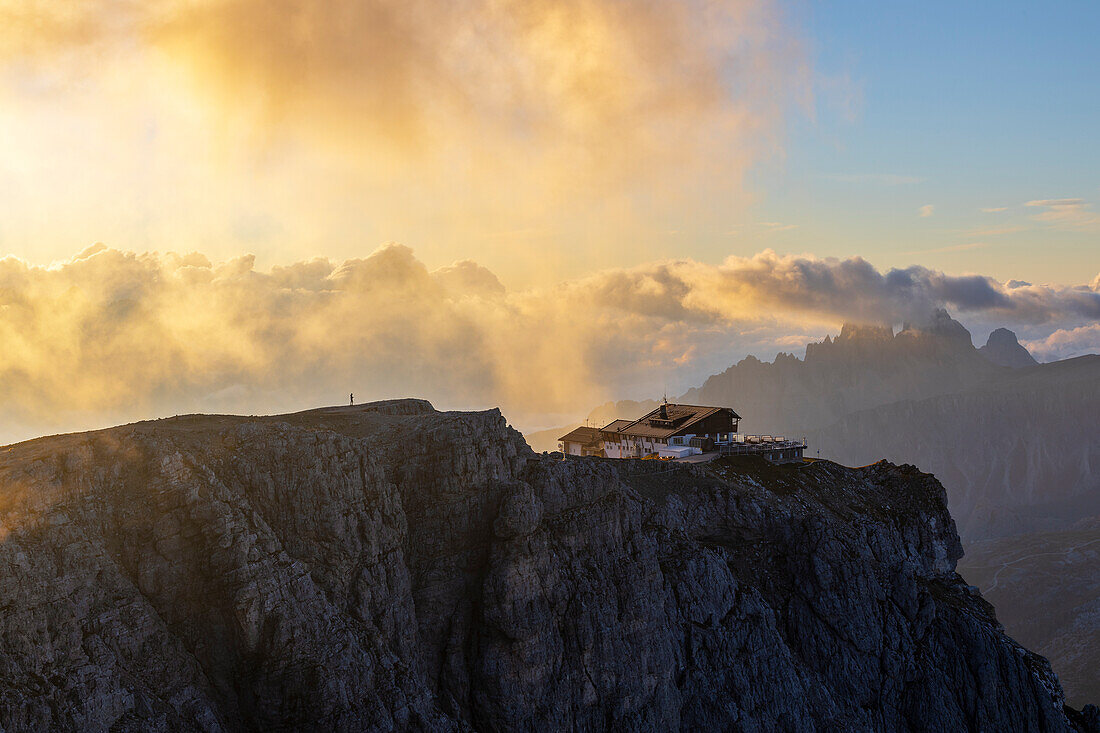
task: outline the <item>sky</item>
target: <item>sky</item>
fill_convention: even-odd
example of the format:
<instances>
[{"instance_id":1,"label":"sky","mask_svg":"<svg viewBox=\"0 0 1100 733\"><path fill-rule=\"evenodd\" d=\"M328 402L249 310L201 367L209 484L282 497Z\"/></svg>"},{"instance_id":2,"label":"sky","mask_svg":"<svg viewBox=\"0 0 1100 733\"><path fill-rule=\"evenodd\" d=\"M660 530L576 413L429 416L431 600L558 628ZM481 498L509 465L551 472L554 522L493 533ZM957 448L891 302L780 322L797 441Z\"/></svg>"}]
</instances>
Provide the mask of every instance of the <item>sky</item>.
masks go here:
<instances>
[{"instance_id":1,"label":"sky","mask_svg":"<svg viewBox=\"0 0 1100 733\"><path fill-rule=\"evenodd\" d=\"M194 411L272 412L340 401L410 395L460 409L499 405L520 426L562 425L606 399L676 394L749 353L767 358L836 332L845 320L914 322L945 306L981 339L994 327L1008 325L1044 361L1100 351L1100 82L1100 6L1091 1L1048 4L751 0L359 0L0 0L0 419L0 441L139 418Z\"/></svg>"},{"instance_id":2,"label":"sky","mask_svg":"<svg viewBox=\"0 0 1100 733\"><path fill-rule=\"evenodd\" d=\"M819 255L846 256L856 252L886 268L917 263L954 272L980 272L1003 280L1020 279L1073 284L1100 268L1100 176L1100 137L1093 132L1100 115L1100 46L1093 41L1100 26L1100 5L1093 2L1060 2L1043 5L1023 2L910 2L880 3L856 1L808 3L802 16L820 78L845 79L851 91L850 116L819 114L815 120L795 117L786 144L783 166L761 167L753 187L767 192L754 215L799 226L784 233L783 248L807 246ZM1052 208L1027 203L1055 199L1080 199L1080 205ZM919 216L925 205L931 215Z\"/></svg>"}]
</instances>

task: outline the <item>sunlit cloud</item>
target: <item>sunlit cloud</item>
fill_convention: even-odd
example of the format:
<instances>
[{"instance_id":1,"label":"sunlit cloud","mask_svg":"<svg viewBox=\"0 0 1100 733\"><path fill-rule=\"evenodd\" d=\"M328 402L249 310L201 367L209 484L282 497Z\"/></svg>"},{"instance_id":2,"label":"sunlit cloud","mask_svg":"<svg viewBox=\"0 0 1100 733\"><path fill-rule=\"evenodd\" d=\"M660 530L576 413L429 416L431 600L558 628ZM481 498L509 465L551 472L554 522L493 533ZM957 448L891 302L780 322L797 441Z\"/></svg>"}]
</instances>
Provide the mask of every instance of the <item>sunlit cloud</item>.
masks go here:
<instances>
[{"instance_id":1,"label":"sunlit cloud","mask_svg":"<svg viewBox=\"0 0 1100 733\"><path fill-rule=\"evenodd\" d=\"M918 209L918 213L920 217L925 218L930 217L933 215L935 207L931 204L927 204L922 206Z\"/></svg>"},{"instance_id":2,"label":"sunlit cloud","mask_svg":"<svg viewBox=\"0 0 1100 733\"><path fill-rule=\"evenodd\" d=\"M766 251L713 264L689 260L655 261L628 268L602 270L546 288L510 290L487 268L468 259L431 271L406 246L387 245L365 258L338 262L318 258L261 270L250 255L219 261L199 253L134 254L98 245L51 267L32 266L13 258L0 260L0 418L8 440L53 430L188 412L267 412L342 401L350 391L360 399L415 395L451 409L501 405L514 420L555 424L548 416L580 413L605 400L633 393L651 394L664 382L682 389L749 352L773 354L835 330L844 321L886 323L921 322L936 306L998 322L1056 329L1100 317L1100 292L1089 286L1070 288L1001 283L980 275L954 276L919 266L881 271L859 258L841 260Z\"/></svg>"},{"instance_id":3,"label":"sunlit cloud","mask_svg":"<svg viewBox=\"0 0 1100 733\"><path fill-rule=\"evenodd\" d=\"M1100 324L1090 324L1068 329L1059 329L1044 338L1031 340L1023 342L1026 348L1040 361L1052 361L1090 354L1100 354Z\"/></svg>"},{"instance_id":4,"label":"sunlit cloud","mask_svg":"<svg viewBox=\"0 0 1100 733\"><path fill-rule=\"evenodd\" d=\"M764 233L775 233L793 230L799 228L798 224L778 222L759 222L759 225L762 229Z\"/></svg>"},{"instance_id":5,"label":"sunlit cloud","mask_svg":"<svg viewBox=\"0 0 1100 733\"><path fill-rule=\"evenodd\" d=\"M1063 198L1061 199L1046 199L1034 200L1026 202L1024 206L1033 207L1056 208L1075 208L1084 205L1084 200L1079 198Z\"/></svg>"},{"instance_id":6,"label":"sunlit cloud","mask_svg":"<svg viewBox=\"0 0 1100 733\"><path fill-rule=\"evenodd\" d=\"M1064 198L1062 199L1045 199L1028 201L1025 205L1029 207L1044 209L1041 212L1032 216L1033 220L1061 228L1074 229L1092 229L1100 226L1100 214L1093 211L1091 203L1079 198Z\"/></svg>"},{"instance_id":7,"label":"sunlit cloud","mask_svg":"<svg viewBox=\"0 0 1100 733\"><path fill-rule=\"evenodd\" d=\"M783 121L792 108L810 109L813 77L803 47L776 0L665 0L636 4L607 0L471 0L452 4L426 0L199 0L62 0L47 3L0 0L0 215L8 239L58 243L96 237L143 246L216 246L222 256L257 243L274 252L309 252L334 239L350 252L357 235L422 242L439 256L486 241L486 232L552 231L548 245L567 262L583 237L637 247L670 211L694 221L711 214L715 198L727 209L749 200L742 177L756 162L780 151ZM538 257L512 252L506 237L493 236L486 246L517 270L531 270ZM26 191L51 190L49 203L29 199Z\"/></svg>"},{"instance_id":8,"label":"sunlit cloud","mask_svg":"<svg viewBox=\"0 0 1100 733\"><path fill-rule=\"evenodd\" d=\"M1006 211L1009 209L1006 207L993 207L989 208L981 208L980 211L982 213L1001 213Z\"/></svg>"}]
</instances>

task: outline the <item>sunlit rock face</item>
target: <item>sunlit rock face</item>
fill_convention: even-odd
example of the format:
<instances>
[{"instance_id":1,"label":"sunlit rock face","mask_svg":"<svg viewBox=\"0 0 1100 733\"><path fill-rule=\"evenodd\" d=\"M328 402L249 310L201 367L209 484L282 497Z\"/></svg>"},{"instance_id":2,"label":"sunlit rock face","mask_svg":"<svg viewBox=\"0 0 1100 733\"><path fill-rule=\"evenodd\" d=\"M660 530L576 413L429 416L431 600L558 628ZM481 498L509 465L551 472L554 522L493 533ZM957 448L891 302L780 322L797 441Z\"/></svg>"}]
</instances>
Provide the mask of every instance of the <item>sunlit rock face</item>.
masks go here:
<instances>
[{"instance_id":1,"label":"sunlit rock face","mask_svg":"<svg viewBox=\"0 0 1100 733\"><path fill-rule=\"evenodd\" d=\"M1088 715L1064 708L1061 688L1045 661L1004 636L989 606L953 572L962 550L939 482L912 467L882 463L850 470L829 462L786 467L751 462L668 469L665 464L537 457L499 413L437 413L421 401L398 401L270 418L186 417L19 444L0 455L0 724L5 731L60 729L99 730L567 730L1088 730Z\"/></svg>"}]
</instances>

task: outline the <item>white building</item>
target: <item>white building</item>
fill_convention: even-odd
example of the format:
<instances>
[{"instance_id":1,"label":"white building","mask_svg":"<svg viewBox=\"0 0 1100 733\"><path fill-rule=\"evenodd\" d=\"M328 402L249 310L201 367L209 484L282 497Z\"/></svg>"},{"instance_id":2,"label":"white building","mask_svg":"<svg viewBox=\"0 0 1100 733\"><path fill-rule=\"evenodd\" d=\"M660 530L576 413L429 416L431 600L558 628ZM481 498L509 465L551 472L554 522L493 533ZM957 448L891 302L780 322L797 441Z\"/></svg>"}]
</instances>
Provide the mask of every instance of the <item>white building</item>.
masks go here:
<instances>
[{"instance_id":1,"label":"white building","mask_svg":"<svg viewBox=\"0 0 1100 733\"><path fill-rule=\"evenodd\" d=\"M597 456L609 458L679 458L710 451L733 455L756 454L775 462L797 461L802 459L805 443L767 436L744 436L737 434L740 416L732 408L673 404L666 403L637 420L618 419L600 428L580 427L559 438L559 446L564 454L578 456Z\"/></svg>"}]
</instances>

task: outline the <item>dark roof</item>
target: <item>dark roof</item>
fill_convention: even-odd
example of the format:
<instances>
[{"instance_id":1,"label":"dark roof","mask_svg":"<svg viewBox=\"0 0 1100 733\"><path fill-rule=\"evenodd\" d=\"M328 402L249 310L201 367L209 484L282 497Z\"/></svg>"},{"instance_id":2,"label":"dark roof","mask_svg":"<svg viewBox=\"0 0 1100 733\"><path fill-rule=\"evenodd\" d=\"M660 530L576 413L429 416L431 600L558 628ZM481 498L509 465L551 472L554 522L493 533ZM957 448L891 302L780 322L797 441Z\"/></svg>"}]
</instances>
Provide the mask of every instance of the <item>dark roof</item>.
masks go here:
<instances>
[{"instance_id":1,"label":"dark roof","mask_svg":"<svg viewBox=\"0 0 1100 733\"><path fill-rule=\"evenodd\" d=\"M740 419L739 415L730 408L672 404L666 403L628 425L618 429L618 434L642 437L665 438L685 432L693 425L704 419L723 411L728 412L732 419Z\"/></svg>"},{"instance_id":2,"label":"dark roof","mask_svg":"<svg viewBox=\"0 0 1100 733\"><path fill-rule=\"evenodd\" d=\"M599 439L599 429L592 427L588 427L582 426L559 438L559 441L585 444L596 443Z\"/></svg>"},{"instance_id":3,"label":"dark roof","mask_svg":"<svg viewBox=\"0 0 1100 733\"><path fill-rule=\"evenodd\" d=\"M624 419L617 419L599 429L603 432L617 432L622 428L633 423L635 421Z\"/></svg>"}]
</instances>

